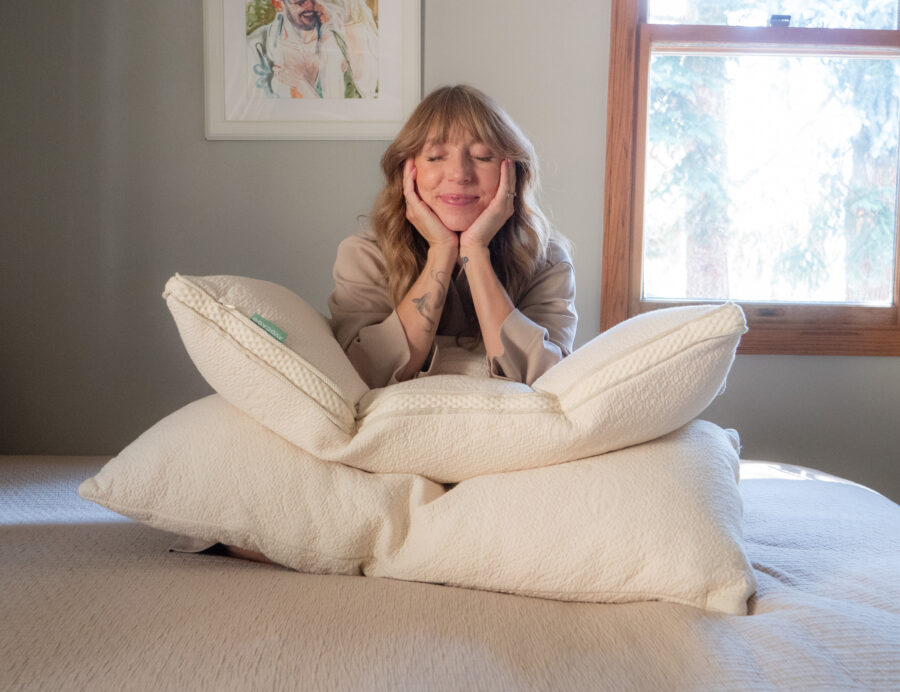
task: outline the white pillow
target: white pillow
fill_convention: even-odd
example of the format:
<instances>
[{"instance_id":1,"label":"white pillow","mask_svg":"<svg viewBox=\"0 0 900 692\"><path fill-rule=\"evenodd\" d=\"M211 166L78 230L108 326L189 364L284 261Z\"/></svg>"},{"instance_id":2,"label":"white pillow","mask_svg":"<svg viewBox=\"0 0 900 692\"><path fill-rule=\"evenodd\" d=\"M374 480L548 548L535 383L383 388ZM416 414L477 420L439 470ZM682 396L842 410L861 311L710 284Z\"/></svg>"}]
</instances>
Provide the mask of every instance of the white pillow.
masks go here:
<instances>
[{"instance_id":1,"label":"white pillow","mask_svg":"<svg viewBox=\"0 0 900 692\"><path fill-rule=\"evenodd\" d=\"M306 572L367 575L447 584L571 601L616 602L663 600L742 615L756 584L741 545L741 501L737 489L737 436L701 420L658 440L594 458L539 469L484 476L463 481L449 490L420 476L405 474L372 474L316 458L283 440L228 404L216 394L189 405L157 423L78 489L84 498L161 529L259 551L279 563Z\"/></svg>"},{"instance_id":2,"label":"white pillow","mask_svg":"<svg viewBox=\"0 0 900 692\"><path fill-rule=\"evenodd\" d=\"M247 278L226 276L184 277L177 274L166 283L164 296L190 356L200 372L212 387L235 405L267 426L291 439L290 430L302 431L302 446L315 449L346 445L356 430L356 402L369 389L349 362L333 335L327 320L290 290L273 283Z\"/></svg>"},{"instance_id":3,"label":"white pillow","mask_svg":"<svg viewBox=\"0 0 900 692\"><path fill-rule=\"evenodd\" d=\"M177 275L167 283L165 295L188 352L209 384L234 405L278 434L316 456L374 472L417 473L446 484L482 474L538 467L586 457L647 441L681 427L701 413L722 388L745 325L742 309L733 304L678 308L655 311L626 322L593 339L529 386L505 380L455 375L436 375L369 391L326 328L326 321L294 293L274 284L238 277L185 277Z\"/></svg>"}]
</instances>

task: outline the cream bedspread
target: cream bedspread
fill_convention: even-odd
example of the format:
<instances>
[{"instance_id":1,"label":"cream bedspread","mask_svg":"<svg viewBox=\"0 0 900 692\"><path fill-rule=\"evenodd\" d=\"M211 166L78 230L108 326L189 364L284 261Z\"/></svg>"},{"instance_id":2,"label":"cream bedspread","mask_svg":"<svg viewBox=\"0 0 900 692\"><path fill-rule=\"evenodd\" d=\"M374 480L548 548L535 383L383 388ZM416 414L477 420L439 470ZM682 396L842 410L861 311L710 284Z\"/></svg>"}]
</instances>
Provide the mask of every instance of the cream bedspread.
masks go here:
<instances>
[{"instance_id":1,"label":"cream bedspread","mask_svg":"<svg viewBox=\"0 0 900 692\"><path fill-rule=\"evenodd\" d=\"M900 688L900 507L876 493L830 476L793 467L744 463L742 474L746 546L759 583L748 617L721 615L669 603L608 605L560 602L385 579L304 575L281 568L226 558L167 553L172 536L121 517L76 496L77 484L97 472L105 459L0 457L0 689L373 689L896 689Z\"/></svg>"}]
</instances>

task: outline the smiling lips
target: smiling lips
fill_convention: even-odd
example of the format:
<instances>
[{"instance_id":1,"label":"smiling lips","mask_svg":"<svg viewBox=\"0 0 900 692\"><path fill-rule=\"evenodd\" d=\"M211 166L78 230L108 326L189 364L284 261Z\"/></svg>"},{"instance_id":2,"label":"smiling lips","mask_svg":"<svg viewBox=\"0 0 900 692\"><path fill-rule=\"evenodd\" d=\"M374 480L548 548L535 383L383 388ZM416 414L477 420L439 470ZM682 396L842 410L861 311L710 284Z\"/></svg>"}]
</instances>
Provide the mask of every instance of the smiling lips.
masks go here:
<instances>
[{"instance_id":1,"label":"smiling lips","mask_svg":"<svg viewBox=\"0 0 900 692\"><path fill-rule=\"evenodd\" d=\"M453 206L465 206L475 202L480 198L476 195L452 194L442 194L437 196L443 203Z\"/></svg>"}]
</instances>

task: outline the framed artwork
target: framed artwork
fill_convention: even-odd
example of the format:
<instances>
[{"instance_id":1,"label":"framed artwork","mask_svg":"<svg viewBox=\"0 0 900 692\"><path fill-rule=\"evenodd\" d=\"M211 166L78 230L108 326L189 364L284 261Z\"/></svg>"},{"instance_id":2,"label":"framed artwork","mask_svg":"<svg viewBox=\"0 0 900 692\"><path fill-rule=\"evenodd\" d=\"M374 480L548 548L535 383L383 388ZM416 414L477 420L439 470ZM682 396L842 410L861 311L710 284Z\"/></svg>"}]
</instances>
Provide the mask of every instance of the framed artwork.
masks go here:
<instances>
[{"instance_id":1,"label":"framed artwork","mask_svg":"<svg viewBox=\"0 0 900 692\"><path fill-rule=\"evenodd\" d=\"M204 0L206 139L393 139L421 96L420 0Z\"/></svg>"}]
</instances>

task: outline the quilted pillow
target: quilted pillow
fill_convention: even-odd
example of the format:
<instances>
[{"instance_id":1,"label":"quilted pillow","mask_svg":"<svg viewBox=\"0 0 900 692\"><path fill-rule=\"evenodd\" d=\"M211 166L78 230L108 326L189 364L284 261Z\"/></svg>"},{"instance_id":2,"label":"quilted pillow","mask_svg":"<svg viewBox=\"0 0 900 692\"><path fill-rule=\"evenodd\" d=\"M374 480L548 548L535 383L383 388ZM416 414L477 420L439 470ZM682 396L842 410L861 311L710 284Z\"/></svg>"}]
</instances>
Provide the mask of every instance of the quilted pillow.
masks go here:
<instances>
[{"instance_id":1,"label":"quilted pillow","mask_svg":"<svg viewBox=\"0 0 900 692\"><path fill-rule=\"evenodd\" d=\"M199 371L212 387L239 408L288 439L300 438L299 445L311 449L325 449L347 445L356 431L356 403L368 389L337 343L327 320L290 290L273 283L247 278L226 276L184 277L177 274L166 283L164 294L188 352Z\"/></svg>"},{"instance_id":2,"label":"quilted pillow","mask_svg":"<svg viewBox=\"0 0 900 692\"><path fill-rule=\"evenodd\" d=\"M543 468L482 476L464 481L450 489L413 474L373 474L319 459L285 441L225 402L216 394L184 407L156 424L78 489L82 497L160 529L262 552L276 562L307 572L379 576L500 591L568 601L623 602L662 600L742 615L756 582L741 546L741 502L737 487L737 435L700 420L657 440L593 458Z\"/></svg>"},{"instance_id":3,"label":"quilted pillow","mask_svg":"<svg viewBox=\"0 0 900 692\"><path fill-rule=\"evenodd\" d=\"M239 277L175 277L168 282L164 294L190 356L211 386L232 404L312 455L374 472L416 473L446 484L482 474L539 467L594 455L651 440L681 427L703 411L722 388L740 337L746 329L743 312L734 304L677 308L655 311L627 321L593 339L529 386L505 380L457 375L435 375L369 391L331 335L326 321L298 296L276 284Z\"/></svg>"}]
</instances>

